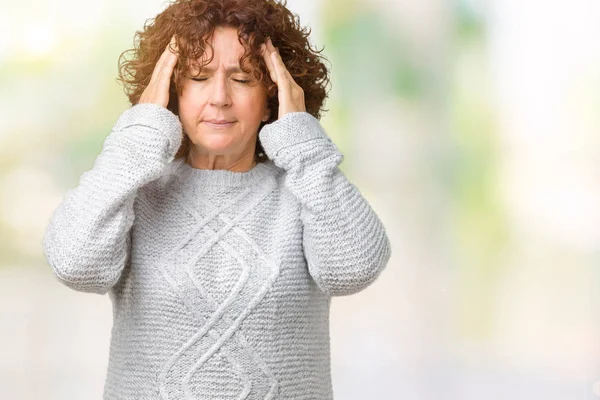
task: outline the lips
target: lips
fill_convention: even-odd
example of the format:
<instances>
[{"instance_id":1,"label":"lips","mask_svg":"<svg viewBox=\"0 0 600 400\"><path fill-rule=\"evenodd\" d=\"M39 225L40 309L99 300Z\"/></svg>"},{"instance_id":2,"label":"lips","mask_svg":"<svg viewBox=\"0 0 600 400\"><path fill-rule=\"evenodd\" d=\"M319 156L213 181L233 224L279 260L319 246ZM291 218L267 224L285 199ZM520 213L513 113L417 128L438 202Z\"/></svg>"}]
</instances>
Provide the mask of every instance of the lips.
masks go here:
<instances>
[{"instance_id":1,"label":"lips","mask_svg":"<svg viewBox=\"0 0 600 400\"><path fill-rule=\"evenodd\" d=\"M205 122L209 122L213 124L225 124L235 122L235 120L217 119L207 119L209 120L205 120Z\"/></svg>"},{"instance_id":2,"label":"lips","mask_svg":"<svg viewBox=\"0 0 600 400\"><path fill-rule=\"evenodd\" d=\"M210 127L217 129L220 129L227 128L233 125L236 121L230 120L204 120L203 122Z\"/></svg>"}]
</instances>

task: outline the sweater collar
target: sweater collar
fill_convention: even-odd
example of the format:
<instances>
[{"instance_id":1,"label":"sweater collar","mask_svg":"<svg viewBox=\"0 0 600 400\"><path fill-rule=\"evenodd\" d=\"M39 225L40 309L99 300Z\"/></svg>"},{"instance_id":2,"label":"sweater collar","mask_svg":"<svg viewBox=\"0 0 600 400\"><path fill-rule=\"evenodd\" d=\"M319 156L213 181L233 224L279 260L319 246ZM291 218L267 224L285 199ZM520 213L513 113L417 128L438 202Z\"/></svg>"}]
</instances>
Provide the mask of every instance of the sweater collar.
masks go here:
<instances>
[{"instance_id":1,"label":"sweater collar","mask_svg":"<svg viewBox=\"0 0 600 400\"><path fill-rule=\"evenodd\" d=\"M180 178L181 182L202 185L217 186L221 187L242 186L246 187L254 185L270 177L273 177L278 174L278 167L274 164L272 160L257 163L250 171L239 172L221 169L213 170L195 168L188 164L183 157L172 160L172 167L175 174Z\"/></svg>"}]
</instances>

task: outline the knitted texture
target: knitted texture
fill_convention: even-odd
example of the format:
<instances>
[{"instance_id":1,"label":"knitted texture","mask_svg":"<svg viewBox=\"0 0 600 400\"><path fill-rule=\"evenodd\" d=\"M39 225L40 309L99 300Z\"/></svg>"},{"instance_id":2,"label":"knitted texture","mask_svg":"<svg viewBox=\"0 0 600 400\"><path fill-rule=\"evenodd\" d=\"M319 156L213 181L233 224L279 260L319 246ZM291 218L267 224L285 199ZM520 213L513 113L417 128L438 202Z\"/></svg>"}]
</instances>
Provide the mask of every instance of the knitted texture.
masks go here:
<instances>
[{"instance_id":1,"label":"knitted texture","mask_svg":"<svg viewBox=\"0 0 600 400\"><path fill-rule=\"evenodd\" d=\"M355 294L374 282L386 265L391 254L390 242L381 221L357 189L337 167L344 157L314 117L306 112L293 112L262 128L258 136L270 160L243 172L197 169L174 157L183 137L179 118L167 109L153 104L136 104L121 114L90 171L82 173L78 186L68 191L52 216L41 245L55 276L68 287L83 292L108 293L113 306L113 323L104 399L265 399L324 400L333 398L330 365L329 313L331 297Z\"/></svg>"}]
</instances>

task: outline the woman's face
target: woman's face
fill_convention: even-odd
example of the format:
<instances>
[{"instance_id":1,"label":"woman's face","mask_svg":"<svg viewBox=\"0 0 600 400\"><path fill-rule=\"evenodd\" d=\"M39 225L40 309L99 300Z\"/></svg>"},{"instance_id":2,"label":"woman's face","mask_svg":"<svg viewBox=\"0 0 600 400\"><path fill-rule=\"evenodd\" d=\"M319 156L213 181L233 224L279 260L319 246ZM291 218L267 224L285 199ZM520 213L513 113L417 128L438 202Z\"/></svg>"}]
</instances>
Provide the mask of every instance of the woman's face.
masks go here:
<instances>
[{"instance_id":1,"label":"woman's face","mask_svg":"<svg viewBox=\"0 0 600 400\"><path fill-rule=\"evenodd\" d=\"M264 85L254 80L252 76L239 70L239 58L244 54L244 47L238 42L237 29L230 27L217 27L211 40L214 51L213 59L197 77L188 77L184 79L182 93L179 97L179 117L184 130L191 140L196 154L203 155L225 155L229 158L250 153L253 154L257 138L258 128L261 122L268 120L269 114L267 107L267 93ZM231 123L224 125L218 125L208 122L211 120L225 120ZM206 60L210 54L203 54ZM212 50L207 47L207 53Z\"/></svg>"}]
</instances>

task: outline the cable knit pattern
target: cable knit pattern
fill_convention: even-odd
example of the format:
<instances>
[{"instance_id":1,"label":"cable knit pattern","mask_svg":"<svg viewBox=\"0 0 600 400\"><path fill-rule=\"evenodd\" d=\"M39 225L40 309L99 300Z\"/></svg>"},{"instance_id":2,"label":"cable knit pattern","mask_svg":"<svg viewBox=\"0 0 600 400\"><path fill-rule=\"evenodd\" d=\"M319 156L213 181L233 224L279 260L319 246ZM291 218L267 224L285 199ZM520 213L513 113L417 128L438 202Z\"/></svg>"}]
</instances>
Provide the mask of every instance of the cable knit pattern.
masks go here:
<instances>
[{"instance_id":1,"label":"cable knit pattern","mask_svg":"<svg viewBox=\"0 0 600 400\"><path fill-rule=\"evenodd\" d=\"M113 307L113 324L104 399L303 399L318 400L333 399L330 366L329 310L332 297L353 294L371 285L385 267L391 255L390 243L382 223L355 186L348 181L338 167L344 157L313 116L304 112L293 112L262 128L258 135L270 160L244 172L196 169L175 156L183 135L178 117L165 108L152 104L138 104L123 112L107 139L91 170L82 174L78 186L68 191L53 214L42 242L44 253L57 279L76 291L109 294Z\"/></svg>"}]
</instances>

